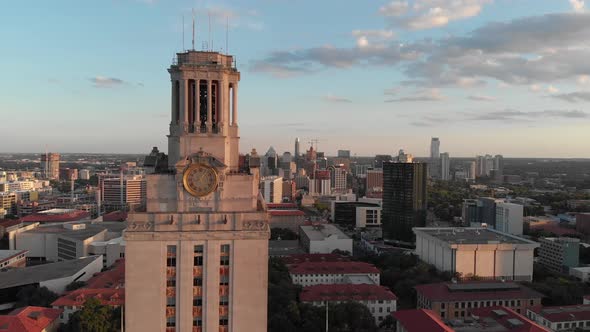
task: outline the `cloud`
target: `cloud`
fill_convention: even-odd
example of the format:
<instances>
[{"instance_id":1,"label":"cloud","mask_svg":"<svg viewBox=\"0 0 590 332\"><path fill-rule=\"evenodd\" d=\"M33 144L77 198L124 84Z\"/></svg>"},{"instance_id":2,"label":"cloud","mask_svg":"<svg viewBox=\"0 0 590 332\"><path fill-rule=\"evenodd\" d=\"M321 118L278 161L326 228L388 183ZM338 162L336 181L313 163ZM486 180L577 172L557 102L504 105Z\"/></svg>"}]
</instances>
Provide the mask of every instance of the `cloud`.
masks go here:
<instances>
[{"instance_id":1,"label":"cloud","mask_svg":"<svg viewBox=\"0 0 590 332\"><path fill-rule=\"evenodd\" d=\"M580 75L577 79L577 83L581 85L585 85L589 83L590 83L590 76L588 75Z\"/></svg>"},{"instance_id":2,"label":"cloud","mask_svg":"<svg viewBox=\"0 0 590 332\"><path fill-rule=\"evenodd\" d=\"M94 87L101 88L110 88L127 84L126 82L118 78L112 78L100 76L95 77L88 79L92 82Z\"/></svg>"},{"instance_id":3,"label":"cloud","mask_svg":"<svg viewBox=\"0 0 590 332\"><path fill-rule=\"evenodd\" d=\"M577 91L579 92L566 93L562 94L558 94L550 96L549 97L566 101L571 103L584 102L590 102L590 91Z\"/></svg>"},{"instance_id":4,"label":"cloud","mask_svg":"<svg viewBox=\"0 0 590 332\"><path fill-rule=\"evenodd\" d=\"M467 97L467 98L474 101L485 101L487 102L496 101L496 98L490 96L480 95L471 95Z\"/></svg>"},{"instance_id":5,"label":"cloud","mask_svg":"<svg viewBox=\"0 0 590 332\"><path fill-rule=\"evenodd\" d=\"M475 113L467 114L467 120L480 121L529 121L541 118L563 118L570 119L577 118L575 119L589 118L590 114L579 110L548 110L527 112L509 109L504 110L487 112L485 113Z\"/></svg>"},{"instance_id":6,"label":"cloud","mask_svg":"<svg viewBox=\"0 0 590 332\"><path fill-rule=\"evenodd\" d=\"M395 37L395 33L391 30L352 30L352 36L356 38L356 44L358 48L366 48L370 46L375 42L377 42L377 47L384 47L383 42L391 39Z\"/></svg>"},{"instance_id":7,"label":"cloud","mask_svg":"<svg viewBox=\"0 0 590 332\"><path fill-rule=\"evenodd\" d=\"M421 91L413 95L386 100L385 102L389 103L396 102L409 102L432 101L441 101L446 99L446 96L442 95L438 89L431 89L429 90Z\"/></svg>"},{"instance_id":8,"label":"cloud","mask_svg":"<svg viewBox=\"0 0 590 332\"><path fill-rule=\"evenodd\" d=\"M420 121L413 121L415 122L411 122L410 125L418 127L432 127L433 125L433 123L431 123Z\"/></svg>"},{"instance_id":9,"label":"cloud","mask_svg":"<svg viewBox=\"0 0 590 332\"><path fill-rule=\"evenodd\" d=\"M584 12L585 8L585 5L584 0L569 0L570 4L571 4L572 8L575 12Z\"/></svg>"},{"instance_id":10,"label":"cloud","mask_svg":"<svg viewBox=\"0 0 590 332\"><path fill-rule=\"evenodd\" d=\"M331 94L329 95L323 96L322 99L323 100L327 102L336 103L352 103L352 100L349 99L344 97L332 95Z\"/></svg>"},{"instance_id":11,"label":"cloud","mask_svg":"<svg viewBox=\"0 0 590 332\"><path fill-rule=\"evenodd\" d=\"M409 29L417 30L428 29L445 26L453 21L460 20L476 16L480 14L484 5L491 2L491 0L414 0L411 5L408 1L399 1L395 0L379 8L379 14L387 18L390 24L403 27Z\"/></svg>"},{"instance_id":12,"label":"cloud","mask_svg":"<svg viewBox=\"0 0 590 332\"><path fill-rule=\"evenodd\" d=\"M223 5L211 5L195 10L195 14L198 16L197 19L202 21L211 18L212 23L222 25L225 27L229 20L230 27L244 27L251 30L261 30L264 28L264 24L259 19L259 14L256 10L248 9L240 9ZM201 27L205 25L200 22Z\"/></svg>"}]
</instances>

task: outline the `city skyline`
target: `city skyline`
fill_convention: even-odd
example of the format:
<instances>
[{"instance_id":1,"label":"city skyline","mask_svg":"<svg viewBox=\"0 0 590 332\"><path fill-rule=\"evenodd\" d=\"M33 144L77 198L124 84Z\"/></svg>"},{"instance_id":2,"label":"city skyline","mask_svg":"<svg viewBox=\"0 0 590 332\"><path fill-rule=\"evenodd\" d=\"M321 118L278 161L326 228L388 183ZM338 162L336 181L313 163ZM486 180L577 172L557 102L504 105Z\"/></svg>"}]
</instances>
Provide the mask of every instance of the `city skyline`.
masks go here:
<instances>
[{"instance_id":1,"label":"city skyline","mask_svg":"<svg viewBox=\"0 0 590 332\"><path fill-rule=\"evenodd\" d=\"M430 0L421 2L383 1L369 5L352 3L341 9L345 15L333 17L334 0L315 4L260 1L233 1L220 5L190 1L116 1L79 9L66 0L30 8L23 4L4 5L4 23L11 28L0 31L9 48L0 67L6 75L0 86L6 97L0 98L0 109L11 110L11 123L3 134L14 139L11 147L1 147L2 152L41 152L46 148L54 152L147 153L153 145L166 152L166 132L160 123L169 115L170 97L166 70L162 70L182 48L182 15L185 23L185 50L191 47L191 7L197 11L196 49L202 49L204 39L208 39L207 16L212 16L213 50L225 49L225 25L229 16L229 52L235 55L245 82L239 107L253 116L240 122L243 153L255 148L261 153L271 145L278 151L293 151L293 139L300 136L303 153L312 138L320 138L319 150L335 156L338 149L349 149L356 155L394 154L401 148L417 156L427 156L430 137L441 137L441 150L456 156L467 157L488 153L514 157L590 157L586 144L590 114L583 108L590 99L590 70L584 61L590 51L583 41L590 37L590 17L581 0L540 1L476 0L456 1ZM364 83L357 85L349 77Z\"/></svg>"}]
</instances>

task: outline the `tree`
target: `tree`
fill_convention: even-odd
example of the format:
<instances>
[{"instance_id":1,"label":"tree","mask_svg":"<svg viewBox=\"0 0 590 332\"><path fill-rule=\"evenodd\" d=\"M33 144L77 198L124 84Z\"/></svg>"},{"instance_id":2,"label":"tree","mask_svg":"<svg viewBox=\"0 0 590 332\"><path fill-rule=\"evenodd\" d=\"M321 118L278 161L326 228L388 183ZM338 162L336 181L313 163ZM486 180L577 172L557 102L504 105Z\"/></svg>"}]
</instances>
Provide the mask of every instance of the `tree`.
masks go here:
<instances>
[{"instance_id":1,"label":"tree","mask_svg":"<svg viewBox=\"0 0 590 332\"><path fill-rule=\"evenodd\" d=\"M40 287L29 285L22 288L17 292L16 297L17 301L16 302L15 307L37 306L44 307L51 307L51 303L55 301L59 296L55 293L50 290L46 287Z\"/></svg>"},{"instance_id":2,"label":"tree","mask_svg":"<svg viewBox=\"0 0 590 332\"><path fill-rule=\"evenodd\" d=\"M116 315L117 310L101 304L99 300L94 298L89 298L84 304L81 310L77 311L71 315L69 321L63 329L64 332L82 331L91 332L114 332L119 331L120 323L120 319Z\"/></svg>"},{"instance_id":3,"label":"tree","mask_svg":"<svg viewBox=\"0 0 590 332\"><path fill-rule=\"evenodd\" d=\"M358 332L370 332L377 331L377 327L375 323L375 320L368 308L364 305L358 302L346 302L329 306L329 320L330 331L343 332L355 331Z\"/></svg>"}]
</instances>

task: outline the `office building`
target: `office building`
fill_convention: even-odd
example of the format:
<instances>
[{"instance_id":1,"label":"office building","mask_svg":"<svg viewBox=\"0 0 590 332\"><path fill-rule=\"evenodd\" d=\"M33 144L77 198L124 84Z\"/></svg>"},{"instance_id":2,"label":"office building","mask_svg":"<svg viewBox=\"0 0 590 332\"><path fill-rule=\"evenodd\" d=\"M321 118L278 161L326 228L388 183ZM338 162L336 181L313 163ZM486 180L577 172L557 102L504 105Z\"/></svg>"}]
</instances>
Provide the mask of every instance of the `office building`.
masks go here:
<instances>
[{"instance_id":1,"label":"office building","mask_svg":"<svg viewBox=\"0 0 590 332\"><path fill-rule=\"evenodd\" d=\"M568 306L562 306L546 307L540 306L529 308L527 309L526 316L530 319L552 331L585 331L590 330L590 305L572 305Z\"/></svg>"},{"instance_id":2,"label":"office building","mask_svg":"<svg viewBox=\"0 0 590 332\"><path fill-rule=\"evenodd\" d=\"M351 157L351 153L350 150L338 150L337 153L337 157L340 158L349 158Z\"/></svg>"},{"instance_id":3,"label":"office building","mask_svg":"<svg viewBox=\"0 0 590 332\"><path fill-rule=\"evenodd\" d=\"M146 192L147 188L146 179L141 175L117 177L106 175L108 176L99 176L99 182L101 206L108 212L118 210L126 210L136 208L145 204L146 200Z\"/></svg>"},{"instance_id":4,"label":"office building","mask_svg":"<svg viewBox=\"0 0 590 332\"><path fill-rule=\"evenodd\" d=\"M78 179L79 178L79 174L78 169L72 168L64 168L60 169L60 179L70 181L74 181Z\"/></svg>"},{"instance_id":5,"label":"office building","mask_svg":"<svg viewBox=\"0 0 590 332\"><path fill-rule=\"evenodd\" d=\"M360 213L360 218L366 218L366 215L364 216L358 210L358 208L366 207L372 210L377 208L381 211L379 203L368 202L348 201L342 201L332 200L330 203L331 218L332 222L341 226L346 227L359 227L359 224L366 224L366 219L363 221L357 219ZM379 216L379 225L381 222L381 216ZM368 219L372 220L371 218Z\"/></svg>"},{"instance_id":6,"label":"office building","mask_svg":"<svg viewBox=\"0 0 590 332\"><path fill-rule=\"evenodd\" d=\"M261 177L260 182L260 191L266 203L278 203L282 202L283 188L283 178L278 176L269 176L265 177Z\"/></svg>"},{"instance_id":7,"label":"office building","mask_svg":"<svg viewBox=\"0 0 590 332\"><path fill-rule=\"evenodd\" d=\"M579 264L579 252L580 240L576 238L564 237L557 238L539 238L540 245L539 254L539 263L548 269L554 272L568 274L570 268L577 267Z\"/></svg>"},{"instance_id":8,"label":"office building","mask_svg":"<svg viewBox=\"0 0 590 332\"><path fill-rule=\"evenodd\" d=\"M478 215L478 204L476 199L464 199L462 207L462 225L470 227L481 227L481 223L479 222Z\"/></svg>"},{"instance_id":9,"label":"office building","mask_svg":"<svg viewBox=\"0 0 590 332\"><path fill-rule=\"evenodd\" d=\"M15 215L17 214L17 197L15 193L12 193L0 192L0 208L5 210L7 215L8 214Z\"/></svg>"},{"instance_id":10,"label":"office building","mask_svg":"<svg viewBox=\"0 0 590 332\"><path fill-rule=\"evenodd\" d=\"M495 225L494 229L506 233L516 235L523 235L523 219L524 207L523 205L506 202L496 202L496 218Z\"/></svg>"},{"instance_id":11,"label":"office building","mask_svg":"<svg viewBox=\"0 0 590 332\"><path fill-rule=\"evenodd\" d=\"M347 193L347 170L341 165L333 165L328 168L330 175L330 181L332 188L332 193Z\"/></svg>"},{"instance_id":12,"label":"office building","mask_svg":"<svg viewBox=\"0 0 590 332\"><path fill-rule=\"evenodd\" d=\"M128 216L129 227L125 233L126 250L125 313L126 331L208 331L232 332L247 331L267 331L268 252L269 226L264 202L259 198L260 169L251 154L248 169L240 169L239 159L238 92L240 73L235 66L234 57L216 52L190 50L179 54L168 70L171 76L172 92L171 121L167 120L164 125L169 128L168 169L147 175L147 204L144 211L136 211Z\"/></svg>"},{"instance_id":13,"label":"office building","mask_svg":"<svg viewBox=\"0 0 590 332\"><path fill-rule=\"evenodd\" d=\"M495 155L494 158L493 165L493 169L498 171L501 175L503 173L504 169L504 160L502 155Z\"/></svg>"},{"instance_id":14,"label":"office building","mask_svg":"<svg viewBox=\"0 0 590 332\"><path fill-rule=\"evenodd\" d=\"M411 154L406 154L403 149L400 149L398 154L397 161L401 163L412 163L413 161L413 155Z\"/></svg>"},{"instance_id":15,"label":"office building","mask_svg":"<svg viewBox=\"0 0 590 332\"><path fill-rule=\"evenodd\" d=\"M91 175L90 174L90 170L86 169L83 169L79 171L79 178L82 180L89 180Z\"/></svg>"},{"instance_id":16,"label":"office building","mask_svg":"<svg viewBox=\"0 0 590 332\"><path fill-rule=\"evenodd\" d=\"M307 261L297 264L289 265L289 273L294 284L306 287L314 285L337 284L372 284L379 285L380 281L380 271L374 266L368 263L352 261Z\"/></svg>"},{"instance_id":17,"label":"office building","mask_svg":"<svg viewBox=\"0 0 590 332\"><path fill-rule=\"evenodd\" d=\"M41 155L41 165L42 173L45 179L55 180L59 180L60 172L60 153L47 153Z\"/></svg>"},{"instance_id":18,"label":"office building","mask_svg":"<svg viewBox=\"0 0 590 332\"><path fill-rule=\"evenodd\" d=\"M367 169L365 175L366 173L366 192L369 196L370 193L383 193L383 169Z\"/></svg>"},{"instance_id":19,"label":"office building","mask_svg":"<svg viewBox=\"0 0 590 332\"><path fill-rule=\"evenodd\" d=\"M295 140L294 154L294 158L296 162L300 158L301 154L300 149L300 139L297 137Z\"/></svg>"},{"instance_id":20,"label":"office building","mask_svg":"<svg viewBox=\"0 0 590 332\"><path fill-rule=\"evenodd\" d=\"M380 206L357 206L356 209L355 227L358 228L377 227L381 227L382 223L381 219L382 209Z\"/></svg>"},{"instance_id":21,"label":"office building","mask_svg":"<svg viewBox=\"0 0 590 332\"><path fill-rule=\"evenodd\" d=\"M440 172L441 176L440 179L446 181L447 181L451 180L450 165L450 157L448 152L446 152L440 154L440 164L441 168Z\"/></svg>"},{"instance_id":22,"label":"office building","mask_svg":"<svg viewBox=\"0 0 590 332\"><path fill-rule=\"evenodd\" d=\"M311 305L325 307L326 303L335 304L349 302L356 302L365 305L369 310L375 319L375 323L378 325L388 316L397 309L397 297L387 287L371 284L324 284L304 287L300 295L300 301Z\"/></svg>"},{"instance_id":23,"label":"office building","mask_svg":"<svg viewBox=\"0 0 590 332\"><path fill-rule=\"evenodd\" d=\"M498 202L502 202L502 200L497 199L489 197L481 197L477 199L478 209L478 221L480 224L484 224L488 227L495 228L496 224L496 205Z\"/></svg>"},{"instance_id":24,"label":"office building","mask_svg":"<svg viewBox=\"0 0 590 332\"><path fill-rule=\"evenodd\" d=\"M428 177L435 179L441 179L442 176L441 171L442 165L441 167L440 150L440 142L439 138L434 137L431 139L430 154L430 158L428 162Z\"/></svg>"},{"instance_id":25,"label":"office building","mask_svg":"<svg viewBox=\"0 0 590 332\"><path fill-rule=\"evenodd\" d=\"M306 251L306 252L311 254L318 253L330 253L337 249L343 251L347 251L352 254L352 239L342 232L342 231L332 224L320 224L316 225L304 225L299 227L299 240L302 246Z\"/></svg>"},{"instance_id":26,"label":"office building","mask_svg":"<svg viewBox=\"0 0 590 332\"><path fill-rule=\"evenodd\" d=\"M430 159L433 160L439 158L440 154L440 142L439 138L435 137L432 137L431 139L430 154Z\"/></svg>"},{"instance_id":27,"label":"office building","mask_svg":"<svg viewBox=\"0 0 590 332\"><path fill-rule=\"evenodd\" d=\"M374 168L378 169L383 168L383 165L384 163L393 161L393 157L390 155L376 155L375 157Z\"/></svg>"},{"instance_id":28,"label":"office building","mask_svg":"<svg viewBox=\"0 0 590 332\"><path fill-rule=\"evenodd\" d=\"M385 239L393 239L408 242L412 242L414 238L412 228L425 226L426 220L427 198L427 164L421 163L396 163L391 162L383 164L383 193L382 220L384 235Z\"/></svg>"},{"instance_id":29,"label":"office building","mask_svg":"<svg viewBox=\"0 0 590 332\"><path fill-rule=\"evenodd\" d=\"M534 307L540 305L543 295L529 288L514 282L442 282L440 283L424 284L415 286L417 297L417 308L431 310L438 314L442 319L454 319L467 317L470 309L503 306L510 308L521 314L525 314L527 308Z\"/></svg>"},{"instance_id":30,"label":"office building","mask_svg":"<svg viewBox=\"0 0 590 332\"><path fill-rule=\"evenodd\" d=\"M531 281L533 274L533 252L535 248L540 247L538 243L508 234L485 228L463 228L446 227L442 228L413 228L416 235L416 246L415 253L424 261L435 266L439 270L454 273L460 273L462 278L468 278L472 276L490 280L508 280Z\"/></svg>"}]
</instances>

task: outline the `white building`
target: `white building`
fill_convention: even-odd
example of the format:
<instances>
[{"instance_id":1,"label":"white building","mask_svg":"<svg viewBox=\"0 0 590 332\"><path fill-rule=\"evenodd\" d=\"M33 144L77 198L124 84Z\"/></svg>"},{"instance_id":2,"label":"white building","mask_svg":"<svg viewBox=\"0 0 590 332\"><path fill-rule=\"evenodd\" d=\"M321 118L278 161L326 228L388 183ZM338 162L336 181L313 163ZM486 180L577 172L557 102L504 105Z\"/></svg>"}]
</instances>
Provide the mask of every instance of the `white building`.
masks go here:
<instances>
[{"instance_id":1,"label":"white building","mask_svg":"<svg viewBox=\"0 0 590 332\"><path fill-rule=\"evenodd\" d=\"M512 235L485 228L458 228L446 227L444 228L413 228L416 238L416 253L421 260L433 265L441 271L458 272L464 277L476 276L488 279L522 280L531 281L533 273L533 252L535 248L540 247L538 243Z\"/></svg>"},{"instance_id":2,"label":"white building","mask_svg":"<svg viewBox=\"0 0 590 332\"><path fill-rule=\"evenodd\" d=\"M81 180L89 180L90 178L90 170L86 169L83 169L79 171L79 176Z\"/></svg>"},{"instance_id":3,"label":"white building","mask_svg":"<svg viewBox=\"0 0 590 332\"><path fill-rule=\"evenodd\" d=\"M523 205L505 202L496 202L496 220L495 229L501 232L507 233L515 235L522 235L523 231Z\"/></svg>"},{"instance_id":4,"label":"white building","mask_svg":"<svg viewBox=\"0 0 590 332\"><path fill-rule=\"evenodd\" d=\"M294 284L303 286L307 286L327 284L372 284L379 285L380 281L380 271L374 266L370 264L362 262L351 261L331 262L333 261L317 262L306 261L289 267L289 272Z\"/></svg>"},{"instance_id":5,"label":"white building","mask_svg":"<svg viewBox=\"0 0 590 332\"><path fill-rule=\"evenodd\" d=\"M123 237L119 237L106 241L94 241L89 244L88 252L93 255L103 255L103 267L110 267L118 260L125 257L125 242Z\"/></svg>"},{"instance_id":6,"label":"white building","mask_svg":"<svg viewBox=\"0 0 590 332\"><path fill-rule=\"evenodd\" d=\"M356 209L356 228L375 227L381 227L381 213L382 207L377 207L357 206Z\"/></svg>"},{"instance_id":7,"label":"white building","mask_svg":"<svg viewBox=\"0 0 590 332\"><path fill-rule=\"evenodd\" d=\"M441 180L445 180L446 181L451 180L450 165L450 157L448 152L446 152L440 154L441 175Z\"/></svg>"},{"instance_id":8,"label":"white building","mask_svg":"<svg viewBox=\"0 0 590 332\"><path fill-rule=\"evenodd\" d=\"M262 177L260 181L260 191L265 200L266 203L280 203L282 200L282 196L283 178L278 176L268 176L266 177Z\"/></svg>"},{"instance_id":9,"label":"white building","mask_svg":"<svg viewBox=\"0 0 590 332\"><path fill-rule=\"evenodd\" d=\"M336 249L352 253L352 239L345 234L333 224L321 224L320 225L304 226L300 226L300 230L299 233L300 237L299 241L308 253L330 253Z\"/></svg>"},{"instance_id":10,"label":"white building","mask_svg":"<svg viewBox=\"0 0 590 332\"><path fill-rule=\"evenodd\" d=\"M590 330L590 305L569 305L571 306L547 307L539 306L527 308L526 315L528 318L543 326L544 327L556 332L564 331L585 331Z\"/></svg>"},{"instance_id":11,"label":"white building","mask_svg":"<svg viewBox=\"0 0 590 332\"><path fill-rule=\"evenodd\" d=\"M374 317L377 325L378 325L393 312L397 310L397 297L387 288L383 286L366 284L333 284L331 285L318 285L305 287L300 294L300 300L304 303L308 303L312 305L325 307L326 303L335 304L351 301L357 302L366 306Z\"/></svg>"}]
</instances>

